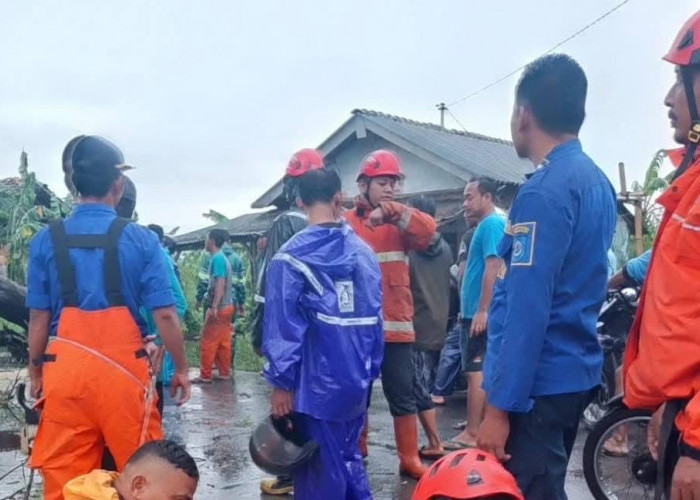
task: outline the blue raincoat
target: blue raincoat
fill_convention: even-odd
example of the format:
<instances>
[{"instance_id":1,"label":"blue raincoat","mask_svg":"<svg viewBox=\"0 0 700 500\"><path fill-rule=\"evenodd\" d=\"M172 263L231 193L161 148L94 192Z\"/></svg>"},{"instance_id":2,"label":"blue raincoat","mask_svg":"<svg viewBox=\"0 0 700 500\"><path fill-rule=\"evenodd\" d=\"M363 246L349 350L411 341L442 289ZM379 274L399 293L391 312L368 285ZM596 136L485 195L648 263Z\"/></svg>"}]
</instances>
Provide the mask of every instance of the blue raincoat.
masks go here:
<instances>
[{"instance_id":1,"label":"blue raincoat","mask_svg":"<svg viewBox=\"0 0 700 500\"><path fill-rule=\"evenodd\" d=\"M263 335L263 350L268 362L263 373L271 386L294 392L294 410L301 415L303 431L320 445L319 457L295 474L295 492L298 498L311 499L343 498L348 499L372 498L357 444L363 425L371 382L379 376L384 346L382 322L381 272L375 254L346 223L330 226L312 226L298 233L287 242L273 258L267 271L266 300Z\"/></svg>"}]
</instances>

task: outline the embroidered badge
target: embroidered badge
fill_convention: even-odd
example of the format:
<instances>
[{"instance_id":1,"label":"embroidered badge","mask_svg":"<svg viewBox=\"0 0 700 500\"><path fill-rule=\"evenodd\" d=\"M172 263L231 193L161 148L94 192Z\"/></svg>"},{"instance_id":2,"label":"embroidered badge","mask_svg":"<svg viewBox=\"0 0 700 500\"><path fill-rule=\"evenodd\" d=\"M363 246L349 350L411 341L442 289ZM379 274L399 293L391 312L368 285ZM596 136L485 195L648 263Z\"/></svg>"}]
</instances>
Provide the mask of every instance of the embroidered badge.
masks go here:
<instances>
[{"instance_id":1,"label":"embroidered badge","mask_svg":"<svg viewBox=\"0 0 700 500\"><path fill-rule=\"evenodd\" d=\"M536 222L529 222L525 223L513 224L513 243L511 261L511 266L532 266L534 259L534 253L536 233Z\"/></svg>"}]
</instances>

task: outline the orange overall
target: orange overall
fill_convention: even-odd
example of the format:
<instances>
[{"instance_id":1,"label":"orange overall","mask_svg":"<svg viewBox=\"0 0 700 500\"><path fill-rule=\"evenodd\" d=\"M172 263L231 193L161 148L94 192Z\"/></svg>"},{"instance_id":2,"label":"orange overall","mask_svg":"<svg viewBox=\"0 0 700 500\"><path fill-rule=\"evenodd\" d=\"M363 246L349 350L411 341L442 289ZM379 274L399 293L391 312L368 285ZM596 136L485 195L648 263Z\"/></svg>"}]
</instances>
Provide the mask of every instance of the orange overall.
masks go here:
<instances>
[{"instance_id":1,"label":"orange overall","mask_svg":"<svg viewBox=\"0 0 700 500\"><path fill-rule=\"evenodd\" d=\"M119 237L128 220L116 218L107 235L66 235L62 222L51 224L51 234L64 304L59 321L57 335L50 340L44 356L42 415L31 459L31 467L40 469L44 478L44 499L49 500L63 499L62 488L70 480L100 467L106 444L109 448L120 471L140 444L163 437L160 416L156 407L157 398L140 330L125 304L121 289L121 278L118 249ZM103 248L105 253L105 285L110 306L105 310L87 311L79 309L75 281L75 271L70 261L68 248Z\"/></svg>"},{"instance_id":2,"label":"orange overall","mask_svg":"<svg viewBox=\"0 0 700 500\"><path fill-rule=\"evenodd\" d=\"M218 369L220 377L229 377L231 373L232 353L232 336L233 330L232 323L235 311L235 306L229 305L218 310L214 318L205 322L202 333L200 345L200 354L201 358L200 367L200 378L204 380L212 380L212 368L214 363Z\"/></svg>"}]
</instances>

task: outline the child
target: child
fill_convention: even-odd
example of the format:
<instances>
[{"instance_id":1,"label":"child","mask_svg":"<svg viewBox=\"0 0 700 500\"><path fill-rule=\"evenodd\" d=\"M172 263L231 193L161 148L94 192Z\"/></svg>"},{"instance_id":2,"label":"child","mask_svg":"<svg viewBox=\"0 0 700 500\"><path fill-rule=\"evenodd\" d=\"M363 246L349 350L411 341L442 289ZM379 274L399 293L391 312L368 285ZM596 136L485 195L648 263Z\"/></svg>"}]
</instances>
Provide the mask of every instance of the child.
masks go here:
<instances>
[{"instance_id":1,"label":"child","mask_svg":"<svg viewBox=\"0 0 700 500\"><path fill-rule=\"evenodd\" d=\"M319 445L320 451L314 460L294 472L295 497L302 500L338 498L363 500L372 498L358 446L358 440L363 428L370 384L379 374L383 351L381 275L376 257L369 247L359 239L346 222L340 218L342 207L341 183L337 173L331 170L316 170L304 175L299 182L299 202L308 217L309 227L293 236L273 258L268 269L263 337L263 350L268 362L265 371L266 380L274 387L271 399L273 417L281 417L296 411L302 434Z\"/></svg>"},{"instance_id":2,"label":"child","mask_svg":"<svg viewBox=\"0 0 700 500\"><path fill-rule=\"evenodd\" d=\"M123 473L95 470L88 474L76 478L64 485L63 494L65 500L146 500L165 498L177 500L192 500L200 477L196 463L183 447L172 441L164 440L149 442L140 447L131 457L125 467Z\"/></svg>"}]
</instances>

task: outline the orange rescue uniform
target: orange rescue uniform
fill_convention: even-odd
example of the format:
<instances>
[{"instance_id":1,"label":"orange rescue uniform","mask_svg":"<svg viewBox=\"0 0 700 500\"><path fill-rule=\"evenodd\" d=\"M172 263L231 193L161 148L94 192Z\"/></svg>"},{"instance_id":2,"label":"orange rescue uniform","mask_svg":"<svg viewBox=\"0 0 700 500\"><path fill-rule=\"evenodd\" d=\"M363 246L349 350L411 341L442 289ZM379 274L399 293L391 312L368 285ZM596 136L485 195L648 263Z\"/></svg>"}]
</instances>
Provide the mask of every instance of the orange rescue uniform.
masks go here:
<instances>
[{"instance_id":1,"label":"orange rescue uniform","mask_svg":"<svg viewBox=\"0 0 700 500\"><path fill-rule=\"evenodd\" d=\"M369 229L366 223L370 210L364 207L356 207L345 214L345 218L362 240L369 244L376 254L382 271L383 305L385 340L389 343L413 343L415 339L413 323L414 308L410 285L410 277L407 252L414 250L425 250L436 236L436 222L431 216L397 202L382 202L380 205L385 215L385 225Z\"/></svg>"},{"instance_id":2,"label":"orange rescue uniform","mask_svg":"<svg viewBox=\"0 0 700 500\"><path fill-rule=\"evenodd\" d=\"M75 275L68 252L69 247L85 245L86 236L66 236L62 222L51 225L51 234L65 305L61 312L57 335L50 340L44 356L42 413L31 459L31 467L41 469L44 480L44 500L62 500L63 486L70 480L100 467L106 443L120 471L134 452L145 442L163 438L160 416L157 409L157 394L141 332L123 299L119 269L118 241L127 220L117 218L111 226L105 249L105 278L110 307L102 310L88 311L79 308L75 283Z\"/></svg>"},{"instance_id":3,"label":"orange rescue uniform","mask_svg":"<svg viewBox=\"0 0 700 500\"><path fill-rule=\"evenodd\" d=\"M655 410L668 400L688 400L685 410L678 414L675 422L685 445L700 451L700 333L700 159L696 158L694 162L682 176L674 181L668 190L657 200L666 210L657 236L638 312L629 337L624 364L625 402L629 407ZM675 150L669 156L677 165L683 157L684 150Z\"/></svg>"}]
</instances>

